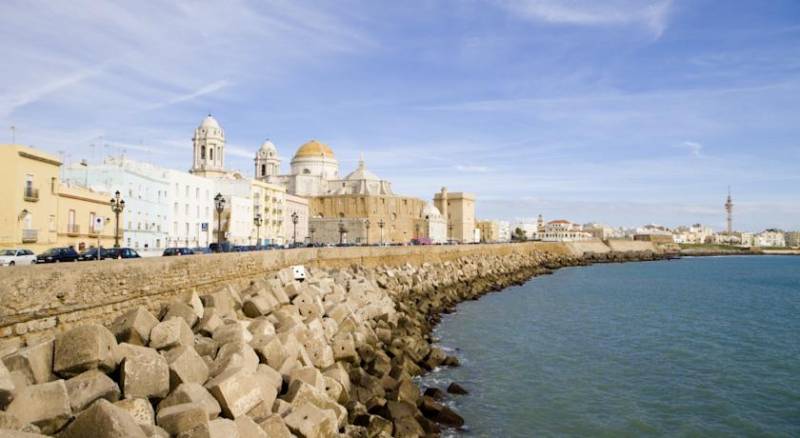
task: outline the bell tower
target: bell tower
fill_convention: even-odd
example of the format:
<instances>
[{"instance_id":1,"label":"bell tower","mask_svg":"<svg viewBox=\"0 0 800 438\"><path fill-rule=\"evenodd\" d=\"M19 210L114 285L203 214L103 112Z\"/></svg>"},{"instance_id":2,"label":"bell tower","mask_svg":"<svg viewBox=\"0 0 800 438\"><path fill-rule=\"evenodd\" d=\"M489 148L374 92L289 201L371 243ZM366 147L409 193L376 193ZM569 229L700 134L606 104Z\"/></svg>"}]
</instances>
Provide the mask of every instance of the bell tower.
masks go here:
<instances>
[{"instance_id":1,"label":"bell tower","mask_svg":"<svg viewBox=\"0 0 800 438\"><path fill-rule=\"evenodd\" d=\"M225 170L224 159L224 153L225 141L224 132L215 118L209 114L195 130L193 138L193 163L190 173L211 176L224 174Z\"/></svg>"},{"instance_id":2,"label":"bell tower","mask_svg":"<svg viewBox=\"0 0 800 438\"><path fill-rule=\"evenodd\" d=\"M273 177L277 177L280 172L280 159L278 155L276 146L269 140L266 140L261 146L255 157L255 179L266 181Z\"/></svg>"}]
</instances>

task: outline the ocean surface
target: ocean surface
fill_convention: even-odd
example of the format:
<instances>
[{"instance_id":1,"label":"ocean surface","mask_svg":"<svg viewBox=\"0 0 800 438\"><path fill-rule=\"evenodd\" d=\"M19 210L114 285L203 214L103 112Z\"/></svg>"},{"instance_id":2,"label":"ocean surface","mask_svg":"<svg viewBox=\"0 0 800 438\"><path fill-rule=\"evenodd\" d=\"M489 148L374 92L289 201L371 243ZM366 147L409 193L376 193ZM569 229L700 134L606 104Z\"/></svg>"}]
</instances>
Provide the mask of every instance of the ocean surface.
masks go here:
<instances>
[{"instance_id":1,"label":"ocean surface","mask_svg":"<svg viewBox=\"0 0 800 438\"><path fill-rule=\"evenodd\" d=\"M535 278L525 284L458 305L456 314L446 315L435 333L441 346L457 355L463 363L460 368L440 369L422 378L422 385L443 387L454 380L471 392L464 396L449 396L447 403L466 418L466 430L448 432L450 436L501 437L565 436L617 437L634 436L771 436L800 437L800 257L734 257L688 258L671 261L602 265L561 269L552 275Z\"/></svg>"}]
</instances>

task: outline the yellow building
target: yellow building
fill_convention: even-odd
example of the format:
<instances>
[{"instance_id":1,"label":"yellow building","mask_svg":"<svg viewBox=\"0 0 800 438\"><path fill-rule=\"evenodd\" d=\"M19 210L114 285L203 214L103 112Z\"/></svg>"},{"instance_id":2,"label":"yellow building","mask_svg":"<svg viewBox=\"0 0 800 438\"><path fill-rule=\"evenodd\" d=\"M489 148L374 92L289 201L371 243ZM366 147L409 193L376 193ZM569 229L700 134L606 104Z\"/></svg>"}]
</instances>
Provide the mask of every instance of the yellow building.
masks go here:
<instances>
[{"instance_id":1,"label":"yellow building","mask_svg":"<svg viewBox=\"0 0 800 438\"><path fill-rule=\"evenodd\" d=\"M331 195L310 198L309 207L311 216L309 232L314 242L337 243L341 240L348 243L407 243L416 238L425 236L426 232L422 214L425 202L417 198L398 196Z\"/></svg>"},{"instance_id":2,"label":"yellow building","mask_svg":"<svg viewBox=\"0 0 800 438\"><path fill-rule=\"evenodd\" d=\"M251 186L253 205L253 216L260 215L261 219L261 224L259 228L253 220L251 235L254 243L259 240L263 243L276 243L281 244L285 242L284 225L284 216L286 192L286 188L281 185L268 183L260 180L250 180Z\"/></svg>"},{"instance_id":3,"label":"yellow building","mask_svg":"<svg viewBox=\"0 0 800 438\"><path fill-rule=\"evenodd\" d=\"M476 225L480 233L480 242L495 242L500 241L500 229L498 221L479 221Z\"/></svg>"},{"instance_id":4,"label":"yellow building","mask_svg":"<svg viewBox=\"0 0 800 438\"><path fill-rule=\"evenodd\" d=\"M460 243L472 243L475 239L475 195L468 193L457 192L449 193L446 188L442 188L440 192L435 194L434 200L434 204L438 209L447 222L448 234L448 240L454 241Z\"/></svg>"},{"instance_id":5,"label":"yellow building","mask_svg":"<svg viewBox=\"0 0 800 438\"><path fill-rule=\"evenodd\" d=\"M99 244L105 247L114 246L114 219L109 202L110 195L97 193L90 190L61 184L59 177L60 160L54 156L39 150L19 145L0 145L0 201L4 207L0 211L0 247L23 247L38 252L52 247L73 246L78 250Z\"/></svg>"}]
</instances>

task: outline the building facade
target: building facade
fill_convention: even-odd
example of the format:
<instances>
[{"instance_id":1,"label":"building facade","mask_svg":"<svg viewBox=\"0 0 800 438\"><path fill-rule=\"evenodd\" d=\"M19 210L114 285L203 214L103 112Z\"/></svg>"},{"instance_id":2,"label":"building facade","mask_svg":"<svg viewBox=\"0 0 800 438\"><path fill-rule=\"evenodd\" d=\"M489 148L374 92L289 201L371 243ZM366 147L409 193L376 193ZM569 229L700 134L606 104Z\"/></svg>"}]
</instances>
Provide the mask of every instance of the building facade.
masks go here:
<instances>
[{"instance_id":1,"label":"building facade","mask_svg":"<svg viewBox=\"0 0 800 438\"><path fill-rule=\"evenodd\" d=\"M594 236L582 230L582 226L562 219L547 222L543 228L543 232L538 236L541 241L562 242L591 240Z\"/></svg>"},{"instance_id":2,"label":"building facade","mask_svg":"<svg viewBox=\"0 0 800 438\"><path fill-rule=\"evenodd\" d=\"M469 193L457 192L448 192L447 188L443 187L440 192L435 194L434 199L434 204L446 220L448 232L448 240L460 243L470 243L474 242L475 236L475 196Z\"/></svg>"},{"instance_id":3,"label":"building facade","mask_svg":"<svg viewBox=\"0 0 800 438\"><path fill-rule=\"evenodd\" d=\"M478 221L476 224L477 229L479 230L479 242L486 243L494 243L500 241L500 228L497 221L486 220L488 221Z\"/></svg>"},{"instance_id":4,"label":"building facade","mask_svg":"<svg viewBox=\"0 0 800 438\"><path fill-rule=\"evenodd\" d=\"M52 247L73 246L77 251L99 245L109 247L114 245L114 216L109 203L111 195L62 182L59 174L61 163L57 157L33 148L17 145L0 145L0 199L4 199L4 206L0 211L0 248L20 247L39 252Z\"/></svg>"},{"instance_id":5,"label":"building facade","mask_svg":"<svg viewBox=\"0 0 800 438\"><path fill-rule=\"evenodd\" d=\"M309 234L309 203L308 199L295 195L285 194L285 207L283 210L282 225L283 223L282 238L282 243L310 243ZM296 222L292 215L296 215Z\"/></svg>"},{"instance_id":6,"label":"building facade","mask_svg":"<svg viewBox=\"0 0 800 438\"><path fill-rule=\"evenodd\" d=\"M221 176L225 174L225 162L224 158L225 140L224 131L216 119L209 114L206 118L204 118L196 129L192 138L193 148L193 160L190 172L195 175L212 177L217 176Z\"/></svg>"},{"instance_id":7,"label":"building facade","mask_svg":"<svg viewBox=\"0 0 800 438\"><path fill-rule=\"evenodd\" d=\"M158 253L168 246L169 236L171 206L169 202L170 196L170 184L164 170L148 164L135 161L122 157L107 157L102 164L73 165L62 169L62 178L72 185L85 186L97 192L114 193L118 190L125 203L125 219L120 225L125 239L119 244L144 252Z\"/></svg>"},{"instance_id":8,"label":"building facade","mask_svg":"<svg viewBox=\"0 0 800 438\"><path fill-rule=\"evenodd\" d=\"M213 199L216 193L214 181L194 174L170 169L161 169L160 171L167 181L168 193L167 197L168 211L166 223L168 232L167 241L167 247L207 247L215 238L213 232L213 224L215 215Z\"/></svg>"}]
</instances>

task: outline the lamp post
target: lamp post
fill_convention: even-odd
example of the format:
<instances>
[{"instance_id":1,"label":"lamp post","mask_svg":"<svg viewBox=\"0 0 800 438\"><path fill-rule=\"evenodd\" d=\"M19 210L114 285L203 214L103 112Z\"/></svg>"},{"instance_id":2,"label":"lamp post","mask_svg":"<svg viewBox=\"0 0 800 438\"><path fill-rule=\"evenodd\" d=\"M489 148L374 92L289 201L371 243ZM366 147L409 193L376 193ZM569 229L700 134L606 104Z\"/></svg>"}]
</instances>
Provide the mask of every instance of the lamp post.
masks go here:
<instances>
[{"instance_id":1,"label":"lamp post","mask_svg":"<svg viewBox=\"0 0 800 438\"><path fill-rule=\"evenodd\" d=\"M125 204L125 200L121 199L120 192L116 190L114 198L111 199L110 203L112 210L115 214L116 221L115 228L115 239L114 248L119 248L119 217L120 213L124 210Z\"/></svg>"},{"instance_id":2,"label":"lamp post","mask_svg":"<svg viewBox=\"0 0 800 438\"><path fill-rule=\"evenodd\" d=\"M217 245L217 252L221 252L222 234L221 221L222 217L222 213L224 210L225 203L225 199L221 193L219 193L214 197L215 207L218 214L218 222Z\"/></svg>"},{"instance_id":3,"label":"lamp post","mask_svg":"<svg viewBox=\"0 0 800 438\"><path fill-rule=\"evenodd\" d=\"M263 218L261 214L257 213L254 217L254 225L256 226L257 230L257 248L260 248L260 227L262 226L263 222Z\"/></svg>"},{"instance_id":4,"label":"lamp post","mask_svg":"<svg viewBox=\"0 0 800 438\"><path fill-rule=\"evenodd\" d=\"M340 220L338 226L339 224L339 229L338 229L340 237L339 242L340 245L344 243L343 240L344 233L346 232L346 229L342 220Z\"/></svg>"},{"instance_id":5,"label":"lamp post","mask_svg":"<svg viewBox=\"0 0 800 438\"><path fill-rule=\"evenodd\" d=\"M296 228L299 220L299 216L296 211L291 214L291 218L293 225L293 246L296 246L297 241L296 238Z\"/></svg>"},{"instance_id":6,"label":"lamp post","mask_svg":"<svg viewBox=\"0 0 800 438\"><path fill-rule=\"evenodd\" d=\"M368 218L365 222L366 232L366 245L369 245L369 232L371 224L369 219Z\"/></svg>"},{"instance_id":7,"label":"lamp post","mask_svg":"<svg viewBox=\"0 0 800 438\"><path fill-rule=\"evenodd\" d=\"M380 245L383 246L384 244L384 236L383 231L385 224L385 222L383 218L381 218L378 224L380 229Z\"/></svg>"}]
</instances>

